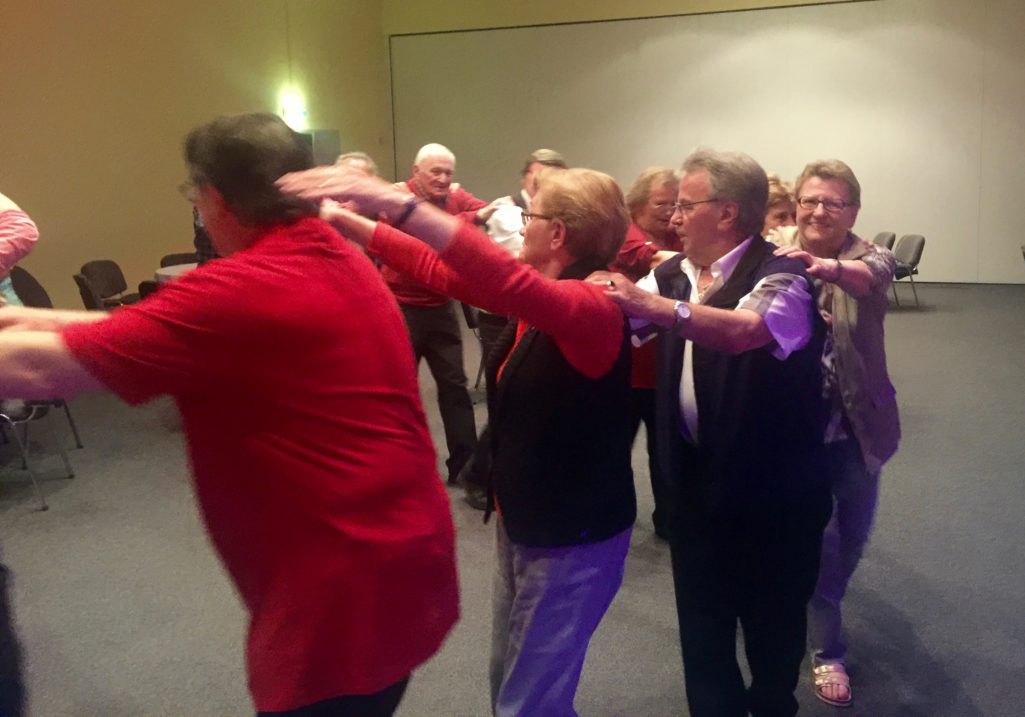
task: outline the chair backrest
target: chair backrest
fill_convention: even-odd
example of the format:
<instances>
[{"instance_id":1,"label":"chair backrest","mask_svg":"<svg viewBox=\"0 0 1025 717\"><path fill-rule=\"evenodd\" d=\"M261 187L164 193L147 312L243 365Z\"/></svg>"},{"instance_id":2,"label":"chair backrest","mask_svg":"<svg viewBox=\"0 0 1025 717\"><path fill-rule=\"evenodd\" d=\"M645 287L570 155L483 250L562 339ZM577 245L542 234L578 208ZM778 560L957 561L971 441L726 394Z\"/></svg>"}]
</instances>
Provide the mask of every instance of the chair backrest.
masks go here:
<instances>
[{"instance_id":1,"label":"chair backrest","mask_svg":"<svg viewBox=\"0 0 1025 717\"><path fill-rule=\"evenodd\" d=\"M467 325L471 330L479 330L478 309L465 303L461 303L461 306Z\"/></svg>"},{"instance_id":2,"label":"chair backrest","mask_svg":"<svg viewBox=\"0 0 1025 717\"><path fill-rule=\"evenodd\" d=\"M144 280L138 284L138 292L141 299L143 299L157 291L160 285L156 280Z\"/></svg>"},{"instance_id":3,"label":"chair backrest","mask_svg":"<svg viewBox=\"0 0 1025 717\"><path fill-rule=\"evenodd\" d=\"M185 252L183 253L174 253L166 255L160 259L160 268L177 265L194 263L198 263L198 254L195 252Z\"/></svg>"},{"instance_id":4,"label":"chair backrest","mask_svg":"<svg viewBox=\"0 0 1025 717\"><path fill-rule=\"evenodd\" d=\"M82 265L79 273L88 279L101 299L106 299L127 291L127 282L118 264L112 260L94 260Z\"/></svg>"},{"instance_id":5,"label":"chair backrest","mask_svg":"<svg viewBox=\"0 0 1025 717\"><path fill-rule=\"evenodd\" d=\"M925 239L922 235L912 234L908 234L902 236L896 245L893 251L895 258L899 261L913 268L917 267L921 259L925 243Z\"/></svg>"},{"instance_id":6,"label":"chair backrest","mask_svg":"<svg viewBox=\"0 0 1025 717\"><path fill-rule=\"evenodd\" d=\"M53 302L44 288L28 271L15 265L10 272L10 276L15 293L25 306L39 308L53 308Z\"/></svg>"},{"instance_id":7,"label":"chair backrest","mask_svg":"<svg viewBox=\"0 0 1025 717\"><path fill-rule=\"evenodd\" d=\"M81 274L75 274L73 277L79 290L85 308L89 310L104 310L103 302L93 285L87 277Z\"/></svg>"},{"instance_id":8,"label":"chair backrest","mask_svg":"<svg viewBox=\"0 0 1025 717\"><path fill-rule=\"evenodd\" d=\"M873 240L873 243L886 248L892 250L895 244L896 236L894 232L879 232Z\"/></svg>"}]
</instances>

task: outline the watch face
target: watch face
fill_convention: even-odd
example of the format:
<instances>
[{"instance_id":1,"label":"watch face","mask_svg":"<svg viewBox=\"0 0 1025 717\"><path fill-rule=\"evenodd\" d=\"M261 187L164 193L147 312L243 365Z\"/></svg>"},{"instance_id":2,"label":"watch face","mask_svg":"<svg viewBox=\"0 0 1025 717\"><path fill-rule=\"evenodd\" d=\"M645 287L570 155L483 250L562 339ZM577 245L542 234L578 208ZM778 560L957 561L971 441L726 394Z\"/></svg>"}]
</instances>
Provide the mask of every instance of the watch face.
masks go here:
<instances>
[{"instance_id":1,"label":"watch face","mask_svg":"<svg viewBox=\"0 0 1025 717\"><path fill-rule=\"evenodd\" d=\"M676 330L680 328L691 316L691 311L688 304L682 301L677 301L674 307L674 320L673 329Z\"/></svg>"}]
</instances>

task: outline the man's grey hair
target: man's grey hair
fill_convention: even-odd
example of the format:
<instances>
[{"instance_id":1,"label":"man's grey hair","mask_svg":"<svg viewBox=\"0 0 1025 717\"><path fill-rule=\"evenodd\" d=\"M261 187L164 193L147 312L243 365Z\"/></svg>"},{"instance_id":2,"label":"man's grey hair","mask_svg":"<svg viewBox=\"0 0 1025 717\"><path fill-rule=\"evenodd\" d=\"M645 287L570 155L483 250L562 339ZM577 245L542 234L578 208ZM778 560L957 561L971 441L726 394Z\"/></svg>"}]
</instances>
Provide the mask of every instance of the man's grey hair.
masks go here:
<instances>
[{"instance_id":1,"label":"man's grey hair","mask_svg":"<svg viewBox=\"0 0 1025 717\"><path fill-rule=\"evenodd\" d=\"M339 155L335 163L337 165L343 164L350 160L359 161L366 163L368 169L373 176L378 176L378 168L375 161L367 153L360 151L351 151Z\"/></svg>"},{"instance_id":2,"label":"man's grey hair","mask_svg":"<svg viewBox=\"0 0 1025 717\"><path fill-rule=\"evenodd\" d=\"M649 200L654 191L663 187L676 187L679 183L681 176L679 172L668 168L655 166L647 168L639 175L626 195L626 204L631 217L635 217Z\"/></svg>"},{"instance_id":3,"label":"man's grey hair","mask_svg":"<svg viewBox=\"0 0 1025 717\"><path fill-rule=\"evenodd\" d=\"M860 184L850 167L845 163L836 159L815 160L806 166L795 183L795 195L799 194L802 185L809 179L813 177L825 180L837 180L843 182L848 188L848 199L851 204L860 207L860 197L861 191Z\"/></svg>"},{"instance_id":4,"label":"man's grey hair","mask_svg":"<svg viewBox=\"0 0 1025 717\"><path fill-rule=\"evenodd\" d=\"M547 167L554 167L564 169L568 168L567 162L561 153L551 149L541 148L531 153L525 162L521 171L521 175L525 175L529 170L532 164L537 163Z\"/></svg>"},{"instance_id":5,"label":"man's grey hair","mask_svg":"<svg viewBox=\"0 0 1025 717\"><path fill-rule=\"evenodd\" d=\"M438 157L447 159L455 163L455 155L446 147L438 143L430 143L425 145L418 151L414 160L414 164L418 165L425 160L429 158Z\"/></svg>"},{"instance_id":6,"label":"man's grey hair","mask_svg":"<svg viewBox=\"0 0 1025 717\"><path fill-rule=\"evenodd\" d=\"M768 182L766 172L752 157L740 152L724 152L702 148L691 153L683 162L682 172L689 173L705 170L708 175L710 195L709 199L718 199L736 203L738 207L737 230L744 237L754 234L760 234L764 224L768 194Z\"/></svg>"}]
</instances>

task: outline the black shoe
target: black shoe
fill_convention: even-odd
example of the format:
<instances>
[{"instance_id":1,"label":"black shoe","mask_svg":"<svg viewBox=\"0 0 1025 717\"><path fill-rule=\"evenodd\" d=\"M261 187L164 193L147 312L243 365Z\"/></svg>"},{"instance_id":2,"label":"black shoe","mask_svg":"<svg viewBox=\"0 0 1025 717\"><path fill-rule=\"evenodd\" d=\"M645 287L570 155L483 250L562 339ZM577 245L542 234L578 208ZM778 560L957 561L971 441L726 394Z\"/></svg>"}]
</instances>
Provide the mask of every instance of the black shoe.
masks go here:
<instances>
[{"instance_id":1,"label":"black shoe","mask_svg":"<svg viewBox=\"0 0 1025 717\"><path fill-rule=\"evenodd\" d=\"M469 506L477 510L484 511L488 508L488 501L487 492L479 486L471 484L465 487L465 493L464 500Z\"/></svg>"}]
</instances>

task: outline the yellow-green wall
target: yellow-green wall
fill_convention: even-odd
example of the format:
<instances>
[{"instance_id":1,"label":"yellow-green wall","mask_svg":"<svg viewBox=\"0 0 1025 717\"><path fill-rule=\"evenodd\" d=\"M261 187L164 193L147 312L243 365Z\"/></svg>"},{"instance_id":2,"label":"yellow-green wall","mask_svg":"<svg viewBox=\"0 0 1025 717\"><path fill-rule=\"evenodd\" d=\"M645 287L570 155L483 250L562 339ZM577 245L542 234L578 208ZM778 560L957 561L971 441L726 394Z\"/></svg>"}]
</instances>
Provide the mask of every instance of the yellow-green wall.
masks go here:
<instances>
[{"instance_id":1,"label":"yellow-green wall","mask_svg":"<svg viewBox=\"0 0 1025 717\"><path fill-rule=\"evenodd\" d=\"M63 0L2 0L0 7L0 189L30 212L41 228L42 240L23 264L42 281L59 306L81 306L71 275L88 259L111 258L121 264L131 285L150 277L161 255L191 247L190 207L174 191L185 175L179 151L184 134L192 127L224 112L279 111L279 91L289 79L306 93L310 128L340 129L343 148L369 151L387 172L393 161L387 39L389 34L731 10L789 4L811 4L814 0L593 0L498 2L464 0L181 0L171 3L107 0L80 3Z\"/></svg>"},{"instance_id":2,"label":"yellow-green wall","mask_svg":"<svg viewBox=\"0 0 1025 717\"><path fill-rule=\"evenodd\" d=\"M382 32L380 3L373 0L188 0L169 3L111 0L77 3L60 0L2 0L0 16L0 189L27 210L41 227L41 241L23 264L42 281L59 306L82 307L71 277L86 260L111 257L120 263L131 284L151 277L161 255L191 248L191 210L174 188L185 178L180 145L188 129L219 114L253 111L279 111L278 92L290 77L306 93L310 127L340 129L343 147L365 149L387 168L392 160L386 41Z\"/></svg>"},{"instance_id":3,"label":"yellow-green wall","mask_svg":"<svg viewBox=\"0 0 1025 717\"><path fill-rule=\"evenodd\" d=\"M520 0L516 2L486 2L478 0L382 0L384 31L388 35L547 24L728 11L787 6L823 4L821 0L634 0L627 2L620 0ZM833 0L840 2L856 2L861 0Z\"/></svg>"}]
</instances>

